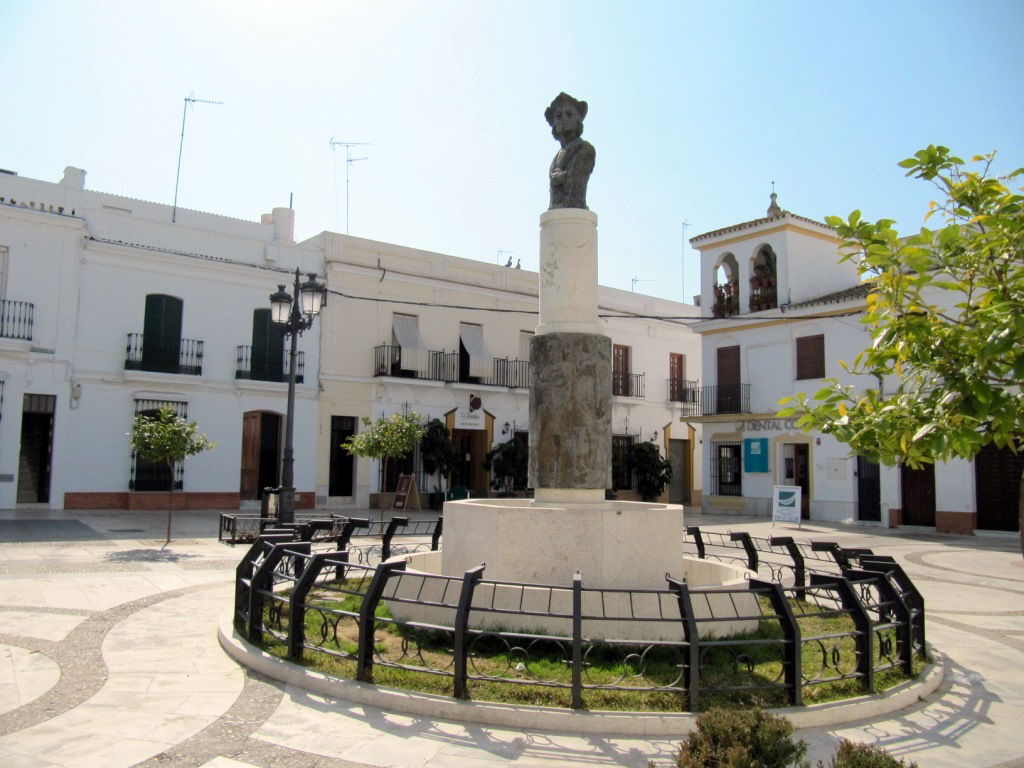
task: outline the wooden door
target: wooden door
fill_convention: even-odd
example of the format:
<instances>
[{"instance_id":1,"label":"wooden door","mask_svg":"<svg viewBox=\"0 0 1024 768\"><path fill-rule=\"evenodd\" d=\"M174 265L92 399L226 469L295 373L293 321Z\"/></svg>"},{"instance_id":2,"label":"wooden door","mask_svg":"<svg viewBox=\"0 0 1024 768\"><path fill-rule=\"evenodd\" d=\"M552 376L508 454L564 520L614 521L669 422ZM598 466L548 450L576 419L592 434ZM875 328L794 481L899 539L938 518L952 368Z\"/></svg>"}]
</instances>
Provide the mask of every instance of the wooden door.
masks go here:
<instances>
[{"instance_id":1,"label":"wooden door","mask_svg":"<svg viewBox=\"0 0 1024 768\"><path fill-rule=\"evenodd\" d=\"M255 380L268 381L284 381L284 336L281 325L273 322L270 309L255 309L253 315L251 358L251 378Z\"/></svg>"},{"instance_id":2,"label":"wooden door","mask_svg":"<svg viewBox=\"0 0 1024 768\"><path fill-rule=\"evenodd\" d=\"M685 379L685 356L680 353L670 353L669 368L669 400L675 402L682 402L683 398L683 383Z\"/></svg>"},{"instance_id":3,"label":"wooden door","mask_svg":"<svg viewBox=\"0 0 1024 768\"><path fill-rule=\"evenodd\" d=\"M716 413L738 413L740 409L740 383L741 379L740 360L740 347L736 346L717 348L717 376Z\"/></svg>"},{"instance_id":4,"label":"wooden door","mask_svg":"<svg viewBox=\"0 0 1024 768\"><path fill-rule=\"evenodd\" d=\"M259 474L260 440L262 421L262 413L257 411L243 413L243 426L240 483L240 499L259 499Z\"/></svg>"},{"instance_id":5,"label":"wooden door","mask_svg":"<svg viewBox=\"0 0 1024 768\"><path fill-rule=\"evenodd\" d=\"M669 440L669 458L672 468L672 476L669 487L669 503L680 504L687 504L691 502L690 473L690 464L691 452L689 440L674 440Z\"/></svg>"},{"instance_id":6,"label":"wooden door","mask_svg":"<svg viewBox=\"0 0 1024 768\"><path fill-rule=\"evenodd\" d=\"M865 456L857 456L857 498L858 508L857 519L864 521L881 521L880 469L878 463L870 461Z\"/></svg>"},{"instance_id":7,"label":"wooden door","mask_svg":"<svg viewBox=\"0 0 1024 768\"><path fill-rule=\"evenodd\" d=\"M911 469L905 465L901 465L901 490L902 524L906 525L927 526L935 526L936 503L934 475L934 464L927 464L918 469Z\"/></svg>"},{"instance_id":8,"label":"wooden door","mask_svg":"<svg viewBox=\"0 0 1024 768\"><path fill-rule=\"evenodd\" d=\"M174 297L160 294L148 294L146 300L143 340L142 365L144 370L150 371L178 373L180 360L182 313L182 301Z\"/></svg>"},{"instance_id":9,"label":"wooden door","mask_svg":"<svg viewBox=\"0 0 1024 768\"><path fill-rule=\"evenodd\" d=\"M794 485L801 486L801 519L809 519L809 476L810 472L809 455L809 445L802 443L793 444L794 452Z\"/></svg>"},{"instance_id":10,"label":"wooden door","mask_svg":"<svg viewBox=\"0 0 1024 768\"><path fill-rule=\"evenodd\" d=\"M613 394L622 396L626 396L630 395L630 391L631 351L629 346L613 344Z\"/></svg>"},{"instance_id":11,"label":"wooden door","mask_svg":"<svg viewBox=\"0 0 1024 768\"><path fill-rule=\"evenodd\" d=\"M1024 466L1024 453L1014 454L1009 447L998 448L990 444L983 448L975 458L977 518L977 529L989 530L1017 531L1019 527L1018 508L1020 499L1021 477Z\"/></svg>"}]
</instances>

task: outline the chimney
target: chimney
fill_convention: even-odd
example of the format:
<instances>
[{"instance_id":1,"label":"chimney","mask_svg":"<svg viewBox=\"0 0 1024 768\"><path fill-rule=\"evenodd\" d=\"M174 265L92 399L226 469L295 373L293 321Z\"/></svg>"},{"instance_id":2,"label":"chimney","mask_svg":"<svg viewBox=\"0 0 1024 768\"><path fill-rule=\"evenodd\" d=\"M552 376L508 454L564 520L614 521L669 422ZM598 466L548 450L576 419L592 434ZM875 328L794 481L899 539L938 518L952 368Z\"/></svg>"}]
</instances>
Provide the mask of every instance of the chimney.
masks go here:
<instances>
[{"instance_id":1,"label":"chimney","mask_svg":"<svg viewBox=\"0 0 1024 768\"><path fill-rule=\"evenodd\" d=\"M84 190L86 171L72 166L67 166L64 170L64 174L61 183L62 185L76 189Z\"/></svg>"},{"instance_id":2,"label":"chimney","mask_svg":"<svg viewBox=\"0 0 1024 768\"><path fill-rule=\"evenodd\" d=\"M274 227L274 242L294 243L294 210L287 207L276 207L272 209L271 222Z\"/></svg>"}]
</instances>

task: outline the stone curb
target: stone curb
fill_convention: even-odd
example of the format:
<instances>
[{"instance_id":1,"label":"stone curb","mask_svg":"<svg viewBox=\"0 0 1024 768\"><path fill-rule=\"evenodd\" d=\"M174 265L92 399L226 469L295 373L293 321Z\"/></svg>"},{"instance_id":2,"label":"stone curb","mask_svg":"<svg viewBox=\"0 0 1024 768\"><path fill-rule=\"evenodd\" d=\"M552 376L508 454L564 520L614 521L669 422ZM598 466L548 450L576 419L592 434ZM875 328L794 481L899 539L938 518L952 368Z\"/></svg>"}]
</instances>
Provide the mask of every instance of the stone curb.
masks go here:
<instances>
[{"instance_id":1,"label":"stone curb","mask_svg":"<svg viewBox=\"0 0 1024 768\"><path fill-rule=\"evenodd\" d=\"M241 665L280 682L317 694L397 713L523 730L552 731L574 734L595 734L631 737L682 737L692 731L697 716L689 713L656 714L647 712L575 711L547 707L458 700L430 694L411 692L328 676L276 657L253 646L235 630L231 614L223 614L219 626L219 640L223 649ZM911 706L938 690L944 678L944 657L929 647L933 661L923 672L920 679L899 684L883 693L867 695L837 702L770 710L789 719L795 728L828 727L888 715Z\"/></svg>"}]
</instances>

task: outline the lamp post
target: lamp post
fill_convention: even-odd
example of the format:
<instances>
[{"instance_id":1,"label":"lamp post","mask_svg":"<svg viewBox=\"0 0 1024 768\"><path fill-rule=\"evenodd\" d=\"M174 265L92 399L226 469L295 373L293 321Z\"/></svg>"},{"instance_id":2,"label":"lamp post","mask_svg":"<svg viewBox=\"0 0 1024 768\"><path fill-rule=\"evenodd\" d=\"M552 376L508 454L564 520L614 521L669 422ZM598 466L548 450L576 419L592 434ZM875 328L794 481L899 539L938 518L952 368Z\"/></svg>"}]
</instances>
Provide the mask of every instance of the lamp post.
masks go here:
<instances>
[{"instance_id":1,"label":"lamp post","mask_svg":"<svg viewBox=\"0 0 1024 768\"><path fill-rule=\"evenodd\" d=\"M278 285L278 291L270 295L272 322L283 326L283 332L290 335L287 409L285 427L285 437L278 505L278 522L283 523L294 523L295 500L293 435L294 427L297 339L303 332L311 327L315 318L326 302L326 287L318 283L314 274L310 273L308 280L300 284L300 271L296 267L294 281L294 293L290 296L283 285Z\"/></svg>"}]
</instances>

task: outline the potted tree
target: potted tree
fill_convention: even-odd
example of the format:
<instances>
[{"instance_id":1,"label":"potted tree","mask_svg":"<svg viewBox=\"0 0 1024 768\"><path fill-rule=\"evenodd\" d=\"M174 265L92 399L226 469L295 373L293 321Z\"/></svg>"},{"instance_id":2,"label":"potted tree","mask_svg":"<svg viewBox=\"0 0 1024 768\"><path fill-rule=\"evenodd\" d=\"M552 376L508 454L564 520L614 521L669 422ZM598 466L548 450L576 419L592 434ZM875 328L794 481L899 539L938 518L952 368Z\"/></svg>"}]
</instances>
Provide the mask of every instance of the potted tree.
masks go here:
<instances>
[{"instance_id":1,"label":"potted tree","mask_svg":"<svg viewBox=\"0 0 1024 768\"><path fill-rule=\"evenodd\" d=\"M174 484L173 475L175 463L202 452L216 447L216 443L197 431L197 425L178 416L171 407L163 407L155 414L140 414L135 417L132 431L129 435L132 450L144 461L152 463L165 463L170 471L171 482L168 491L168 500L165 548L171 541Z\"/></svg>"},{"instance_id":2,"label":"potted tree","mask_svg":"<svg viewBox=\"0 0 1024 768\"><path fill-rule=\"evenodd\" d=\"M427 475L437 475L437 483L433 491L429 495L429 505L432 510L440 510L443 505L445 491L441 486L442 480L447 486L447 479L455 468L456 453L455 446L444 423L438 419L434 419L426 424L424 433L420 441L420 451L423 469Z\"/></svg>"},{"instance_id":3,"label":"potted tree","mask_svg":"<svg viewBox=\"0 0 1024 768\"><path fill-rule=\"evenodd\" d=\"M383 476L387 478L387 464L390 459L400 458L413 450L422 437L425 429L422 417L415 413L395 413L388 416L382 416L375 420L363 417L361 421L366 428L361 432L351 436L341 446L352 455L377 459L383 462ZM384 492L383 487L377 499L383 520L383 509L388 505L379 503Z\"/></svg>"},{"instance_id":4,"label":"potted tree","mask_svg":"<svg viewBox=\"0 0 1024 768\"><path fill-rule=\"evenodd\" d=\"M653 442L644 442L636 445L634 449L634 469L637 480L638 489L644 501L651 501L660 496L672 478L672 470L671 463L662 457L658 448Z\"/></svg>"}]
</instances>

